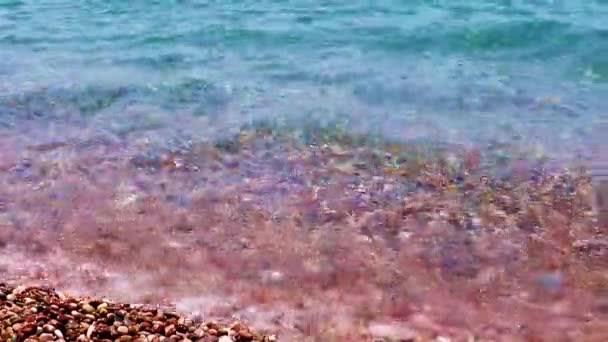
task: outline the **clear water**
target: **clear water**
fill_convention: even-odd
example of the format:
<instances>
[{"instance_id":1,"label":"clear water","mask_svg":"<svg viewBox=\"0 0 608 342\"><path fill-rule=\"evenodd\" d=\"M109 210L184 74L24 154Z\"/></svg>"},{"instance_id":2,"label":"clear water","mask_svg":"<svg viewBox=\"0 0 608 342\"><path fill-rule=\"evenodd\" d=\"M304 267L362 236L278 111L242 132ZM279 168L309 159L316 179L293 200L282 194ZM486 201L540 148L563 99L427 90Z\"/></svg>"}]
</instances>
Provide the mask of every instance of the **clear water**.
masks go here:
<instances>
[{"instance_id":1,"label":"clear water","mask_svg":"<svg viewBox=\"0 0 608 342\"><path fill-rule=\"evenodd\" d=\"M536 145L552 155L571 155L587 151L592 122L605 111L608 92L608 0L583 0L351 1L187 1L135 1L0 0L0 125L5 130L51 122L60 126L72 120L109 135L135 131L144 132L160 142L172 139L206 139L262 117L288 122L308 118L321 121L341 117L362 128L402 139L432 138L452 142L479 144L511 142ZM54 139L61 138L61 129L56 129Z\"/></svg>"}]
</instances>

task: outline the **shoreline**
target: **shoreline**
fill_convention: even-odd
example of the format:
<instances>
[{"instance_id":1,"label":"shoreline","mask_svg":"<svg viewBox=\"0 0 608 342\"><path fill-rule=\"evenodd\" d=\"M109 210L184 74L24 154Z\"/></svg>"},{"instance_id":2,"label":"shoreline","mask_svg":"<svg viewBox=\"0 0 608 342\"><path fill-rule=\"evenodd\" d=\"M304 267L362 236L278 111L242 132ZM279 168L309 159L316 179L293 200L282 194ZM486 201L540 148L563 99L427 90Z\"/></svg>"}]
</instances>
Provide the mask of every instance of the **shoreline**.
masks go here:
<instances>
[{"instance_id":1,"label":"shoreline","mask_svg":"<svg viewBox=\"0 0 608 342\"><path fill-rule=\"evenodd\" d=\"M3 183L0 239L4 243L0 275L17 285L41 281L58 288L77 288L79 293L115 297L119 302L153 304L174 303L185 312L209 318L239 317L249 325L277 335L280 341L331 340L368 341L373 336L388 339L407 335L416 341L516 339L556 340L564 336L576 340L600 340L608 335L608 299L602 291L608 282L604 273L608 240L591 213L591 179L585 169L553 171L532 164L510 165L507 175L498 178L482 171L483 157L475 151L442 149L378 142L332 133L325 137L314 130L308 140L265 127L244 130L229 140L191 145L188 149L159 151L135 144L97 142L83 147L73 143L28 150L26 158L5 155L0 179Z\"/></svg>"}]
</instances>

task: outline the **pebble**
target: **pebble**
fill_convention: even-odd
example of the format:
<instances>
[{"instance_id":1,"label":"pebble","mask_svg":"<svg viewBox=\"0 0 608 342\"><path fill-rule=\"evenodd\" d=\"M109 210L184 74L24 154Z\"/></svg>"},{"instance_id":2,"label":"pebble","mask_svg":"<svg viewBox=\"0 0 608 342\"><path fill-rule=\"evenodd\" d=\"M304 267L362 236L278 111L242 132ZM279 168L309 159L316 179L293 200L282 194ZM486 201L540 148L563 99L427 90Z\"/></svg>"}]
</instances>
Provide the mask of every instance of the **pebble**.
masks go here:
<instances>
[{"instance_id":1,"label":"pebble","mask_svg":"<svg viewBox=\"0 0 608 342\"><path fill-rule=\"evenodd\" d=\"M164 328L165 333L165 336L172 336L176 331L175 325L172 324Z\"/></svg>"},{"instance_id":2,"label":"pebble","mask_svg":"<svg viewBox=\"0 0 608 342\"><path fill-rule=\"evenodd\" d=\"M89 314L95 311L95 308L89 304L85 304L82 306L82 310L87 313Z\"/></svg>"},{"instance_id":3,"label":"pebble","mask_svg":"<svg viewBox=\"0 0 608 342\"><path fill-rule=\"evenodd\" d=\"M49 333L44 333L40 335L38 339L40 342L44 342L53 341L54 339L54 335Z\"/></svg>"},{"instance_id":4,"label":"pebble","mask_svg":"<svg viewBox=\"0 0 608 342\"><path fill-rule=\"evenodd\" d=\"M55 337L56 336L58 337L56 338L62 339L64 338L63 333L58 329L54 330Z\"/></svg>"},{"instance_id":5,"label":"pebble","mask_svg":"<svg viewBox=\"0 0 608 342\"><path fill-rule=\"evenodd\" d=\"M206 341L226 342L235 339L242 341L265 341L264 336L254 335L244 324L238 323L231 325L236 329L232 331L225 325L212 322L195 326L193 320L172 312L166 313L161 310L151 311L143 306L134 306L126 304L111 304L59 296L54 290L43 288L28 288L28 297L23 296L23 301L32 305L24 309L21 305L14 305L21 302L20 294L12 294L13 289L0 284L0 298L11 297L18 302L0 301L0 330L3 336L32 336L32 338L24 338L20 340L47 342L54 341L68 341L88 342L92 340L128 342L161 342L180 341L189 342L201 340ZM106 315L101 313L104 311L111 311ZM229 333L233 333L235 337L230 337ZM38 308L34 312L31 308Z\"/></svg>"},{"instance_id":6,"label":"pebble","mask_svg":"<svg viewBox=\"0 0 608 342\"><path fill-rule=\"evenodd\" d=\"M418 335L410 328L401 325L389 323L372 323L368 326L368 330L371 335L377 338L390 339L388 340L410 341L414 341Z\"/></svg>"}]
</instances>

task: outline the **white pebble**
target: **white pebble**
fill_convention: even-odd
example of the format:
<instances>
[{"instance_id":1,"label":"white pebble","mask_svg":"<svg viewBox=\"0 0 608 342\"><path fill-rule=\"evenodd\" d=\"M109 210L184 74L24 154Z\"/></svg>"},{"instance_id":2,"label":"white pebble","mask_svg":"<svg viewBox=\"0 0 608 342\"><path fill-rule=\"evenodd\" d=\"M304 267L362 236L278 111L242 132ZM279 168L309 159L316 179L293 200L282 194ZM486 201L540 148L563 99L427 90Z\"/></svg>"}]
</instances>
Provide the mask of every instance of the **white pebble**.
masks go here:
<instances>
[{"instance_id":1,"label":"white pebble","mask_svg":"<svg viewBox=\"0 0 608 342\"><path fill-rule=\"evenodd\" d=\"M56 338L63 339L64 337L62 333L59 329L56 329L54 332L54 334L58 337Z\"/></svg>"}]
</instances>

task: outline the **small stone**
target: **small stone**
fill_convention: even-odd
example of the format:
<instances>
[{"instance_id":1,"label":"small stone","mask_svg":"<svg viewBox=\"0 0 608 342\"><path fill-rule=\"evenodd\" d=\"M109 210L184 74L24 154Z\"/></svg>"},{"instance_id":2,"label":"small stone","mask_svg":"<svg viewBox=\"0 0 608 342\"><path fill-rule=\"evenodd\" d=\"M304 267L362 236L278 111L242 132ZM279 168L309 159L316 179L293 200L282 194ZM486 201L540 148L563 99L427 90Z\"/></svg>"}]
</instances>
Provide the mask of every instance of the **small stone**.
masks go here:
<instances>
[{"instance_id":1,"label":"small stone","mask_svg":"<svg viewBox=\"0 0 608 342\"><path fill-rule=\"evenodd\" d=\"M176 332L176 330L175 325L172 324L164 328L165 336L171 336L175 334Z\"/></svg>"},{"instance_id":2,"label":"small stone","mask_svg":"<svg viewBox=\"0 0 608 342\"><path fill-rule=\"evenodd\" d=\"M219 338L218 342L233 342L233 340L230 336L224 335Z\"/></svg>"},{"instance_id":3,"label":"small stone","mask_svg":"<svg viewBox=\"0 0 608 342\"><path fill-rule=\"evenodd\" d=\"M22 285L21 285L19 286L14 289L13 288L12 294L16 294L14 295L20 294L26 290L28 288Z\"/></svg>"},{"instance_id":4,"label":"small stone","mask_svg":"<svg viewBox=\"0 0 608 342\"><path fill-rule=\"evenodd\" d=\"M125 326L120 326L117 328L117 332L122 335L125 335L129 333L129 328Z\"/></svg>"},{"instance_id":5,"label":"small stone","mask_svg":"<svg viewBox=\"0 0 608 342\"><path fill-rule=\"evenodd\" d=\"M89 304L85 304L82 306L82 310L87 313L89 314L95 311L95 308Z\"/></svg>"},{"instance_id":6,"label":"small stone","mask_svg":"<svg viewBox=\"0 0 608 342\"><path fill-rule=\"evenodd\" d=\"M39 341L42 342L46 342L53 341L54 339L54 335L49 333L42 333L38 338Z\"/></svg>"},{"instance_id":7,"label":"small stone","mask_svg":"<svg viewBox=\"0 0 608 342\"><path fill-rule=\"evenodd\" d=\"M160 340L158 336L152 335L148 335L147 337L147 341L150 342L159 342Z\"/></svg>"},{"instance_id":8,"label":"small stone","mask_svg":"<svg viewBox=\"0 0 608 342\"><path fill-rule=\"evenodd\" d=\"M379 323L373 323L368 326L368 330L371 335L378 338L403 341L415 341L417 334L412 330L404 326L395 324Z\"/></svg>"},{"instance_id":9,"label":"small stone","mask_svg":"<svg viewBox=\"0 0 608 342\"><path fill-rule=\"evenodd\" d=\"M129 334L134 335L138 333L139 331L139 326L135 324L131 325L130 325L128 329L129 333Z\"/></svg>"},{"instance_id":10,"label":"small stone","mask_svg":"<svg viewBox=\"0 0 608 342\"><path fill-rule=\"evenodd\" d=\"M78 306L76 303L69 303L68 306L69 309L72 310L77 310Z\"/></svg>"},{"instance_id":11,"label":"small stone","mask_svg":"<svg viewBox=\"0 0 608 342\"><path fill-rule=\"evenodd\" d=\"M43 330L46 332L50 333L55 331L55 327L53 325L47 324L43 326Z\"/></svg>"},{"instance_id":12,"label":"small stone","mask_svg":"<svg viewBox=\"0 0 608 342\"><path fill-rule=\"evenodd\" d=\"M205 331L203 329L199 328L197 329L192 333L195 335L195 336L200 338L204 336L205 335Z\"/></svg>"},{"instance_id":13,"label":"small stone","mask_svg":"<svg viewBox=\"0 0 608 342\"><path fill-rule=\"evenodd\" d=\"M88 329L87 328L86 337L89 338L90 338L95 329L95 324L91 324L93 325L90 325Z\"/></svg>"},{"instance_id":14,"label":"small stone","mask_svg":"<svg viewBox=\"0 0 608 342\"><path fill-rule=\"evenodd\" d=\"M104 302L98 305L96 310L99 311L103 309L107 309L108 305L108 303Z\"/></svg>"},{"instance_id":15,"label":"small stone","mask_svg":"<svg viewBox=\"0 0 608 342\"><path fill-rule=\"evenodd\" d=\"M58 339L63 339L64 337L62 332L58 329L54 330L55 337L56 335Z\"/></svg>"},{"instance_id":16,"label":"small stone","mask_svg":"<svg viewBox=\"0 0 608 342\"><path fill-rule=\"evenodd\" d=\"M24 299L24 303L27 305L28 305L32 304L36 302L37 301L31 298L28 297Z\"/></svg>"},{"instance_id":17,"label":"small stone","mask_svg":"<svg viewBox=\"0 0 608 342\"><path fill-rule=\"evenodd\" d=\"M207 332L208 334L212 336L216 336L218 335L218 331L215 329L209 329Z\"/></svg>"},{"instance_id":18,"label":"small stone","mask_svg":"<svg viewBox=\"0 0 608 342\"><path fill-rule=\"evenodd\" d=\"M254 337L252 333L247 330L243 329L241 329L238 334L239 338L239 340L246 341L254 340L253 339Z\"/></svg>"},{"instance_id":19,"label":"small stone","mask_svg":"<svg viewBox=\"0 0 608 342\"><path fill-rule=\"evenodd\" d=\"M16 296L14 294L10 294L6 296L7 301L15 302L14 301L16 300Z\"/></svg>"}]
</instances>

